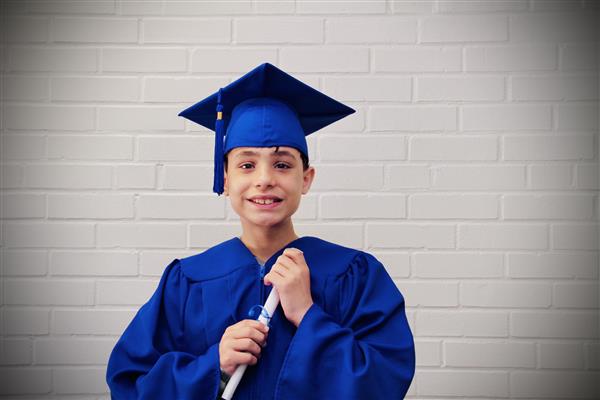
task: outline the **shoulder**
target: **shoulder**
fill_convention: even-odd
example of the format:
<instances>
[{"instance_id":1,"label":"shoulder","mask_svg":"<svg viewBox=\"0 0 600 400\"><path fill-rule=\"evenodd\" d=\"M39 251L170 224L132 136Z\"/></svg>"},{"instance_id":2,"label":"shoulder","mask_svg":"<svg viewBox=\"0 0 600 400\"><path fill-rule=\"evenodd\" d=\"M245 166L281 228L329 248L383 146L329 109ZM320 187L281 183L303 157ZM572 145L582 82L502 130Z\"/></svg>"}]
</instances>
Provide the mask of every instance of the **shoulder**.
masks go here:
<instances>
[{"instance_id":1,"label":"shoulder","mask_svg":"<svg viewBox=\"0 0 600 400\"><path fill-rule=\"evenodd\" d=\"M374 256L364 251L334 243L317 237L306 237L306 241L302 243L303 245L301 249L305 254L305 258L309 267L315 266L311 270L311 274L314 273L322 275L333 276L346 273L350 268L358 264L363 265L368 265L374 263L378 264L379 262Z\"/></svg>"},{"instance_id":2,"label":"shoulder","mask_svg":"<svg viewBox=\"0 0 600 400\"><path fill-rule=\"evenodd\" d=\"M198 281L213 279L223 276L237 269L248 265L254 263L254 258L239 246L238 239L234 238L224 241L200 253L180 259L181 271L189 280Z\"/></svg>"}]
</instances>

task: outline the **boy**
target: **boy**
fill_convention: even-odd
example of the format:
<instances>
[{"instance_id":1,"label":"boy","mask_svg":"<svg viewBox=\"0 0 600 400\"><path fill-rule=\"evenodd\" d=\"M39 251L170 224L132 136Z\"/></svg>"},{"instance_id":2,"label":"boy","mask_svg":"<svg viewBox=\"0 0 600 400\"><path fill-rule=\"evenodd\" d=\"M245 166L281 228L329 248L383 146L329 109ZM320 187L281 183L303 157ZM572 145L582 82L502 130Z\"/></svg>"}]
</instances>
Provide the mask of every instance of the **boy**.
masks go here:
<instances>
[{"instance_id":1,"label":"boy","mask_svg":"<svg viewBox=\"0 0 600 400\"><path fill-rule=\"evenodd\" d=\"M183 111L180 115L216 131L214 192L229 196L234 211L239 215L243 233L194 256L173 260L167 267L153 296L138 312L113 349L107 369L107 380L113 398L202 399L212 400L220 397L224 384L239 364L249 365L234 395L234 399L399 399L404 397L414 375L414 342L405 316L404 299L380 262L368 253L334 244L312 236L297 237L290 218L297 209L302 195L309 191L316 170L309 163L305 136L352 113L352 109L328 97L268 63L261 65L202 101ZM278 290L280 305L269 319L269 328L248 316L248 311L260 309L271 289Z\"/></svg>"}]
</instances>

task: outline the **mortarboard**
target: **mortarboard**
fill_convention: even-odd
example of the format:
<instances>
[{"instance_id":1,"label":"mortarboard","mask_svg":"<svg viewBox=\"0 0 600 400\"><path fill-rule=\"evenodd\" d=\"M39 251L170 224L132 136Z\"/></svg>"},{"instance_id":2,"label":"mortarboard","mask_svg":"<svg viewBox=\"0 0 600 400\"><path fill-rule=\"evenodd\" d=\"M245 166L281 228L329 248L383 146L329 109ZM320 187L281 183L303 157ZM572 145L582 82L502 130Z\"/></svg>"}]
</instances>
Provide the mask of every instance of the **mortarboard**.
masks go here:
<instances>
[{"instance_id":1,"label":"mortarboard","mask_svg":"<svg viewBox=\"0 0 600 400\"><path fill-rule=\"evenodd\" d=\"M269 63L263 63L238 79L197 103L182 111L178 115L215 131L214 174L213 192L223 194L223 160L226 153L235 147L262 147L287 146L296 148L308 158L306 136L356 111L337 101L281 70Z\"/></svg>"}]
</instances>

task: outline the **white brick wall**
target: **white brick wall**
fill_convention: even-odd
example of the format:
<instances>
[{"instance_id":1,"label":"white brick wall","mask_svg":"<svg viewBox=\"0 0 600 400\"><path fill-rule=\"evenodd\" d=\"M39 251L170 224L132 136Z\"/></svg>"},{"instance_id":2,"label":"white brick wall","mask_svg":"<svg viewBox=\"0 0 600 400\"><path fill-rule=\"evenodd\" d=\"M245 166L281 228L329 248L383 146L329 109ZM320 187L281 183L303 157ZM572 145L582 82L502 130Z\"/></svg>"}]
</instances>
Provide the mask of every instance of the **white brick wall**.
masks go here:
<instances>
[{"instance_id":1,"label":"white brick wall","mask_svg":"<svg viewBox=\"0 0 600 400\"><path fill-rule=\"evenodd\" d=\"M477 0L245 1L11 0L2 2L1 240L0 397L109 399L104 377L108 353L131 318L152 293L163 270L172 259L193 254L240 233L239 221L228 202L211 194L213 134L176 116L179 111L263 62L271 62L355 108L358 112L309 139L311 160L317 169L315 184L295 217L298 234L315 236L372 252L383 262L404 295L417 349L417 373L408 395L414 399L485 398L585 399L597 397L597 374L600 369L598 220L599 214L598 127L599 6L592 0Z\"/></svg>"}]
</instances>

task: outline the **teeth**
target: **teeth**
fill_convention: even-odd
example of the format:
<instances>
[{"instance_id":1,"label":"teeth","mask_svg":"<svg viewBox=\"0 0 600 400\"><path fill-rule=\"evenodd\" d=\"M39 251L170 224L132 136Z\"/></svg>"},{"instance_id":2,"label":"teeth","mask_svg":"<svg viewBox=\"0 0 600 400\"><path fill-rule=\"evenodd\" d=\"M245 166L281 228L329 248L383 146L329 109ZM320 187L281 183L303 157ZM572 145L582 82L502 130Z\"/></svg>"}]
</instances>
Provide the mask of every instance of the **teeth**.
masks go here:
<instances>
[{"instance_id":1,"label":"teeth","mask_svg":"<svg viewBox=\"0 0 600 400\"><path fill-rule=\"evenodd\" d=\"M271 199L256 199L252 201L259 204L264 204L266 205L271 204L275 201Z\"/></svg>"}]
</instances>

